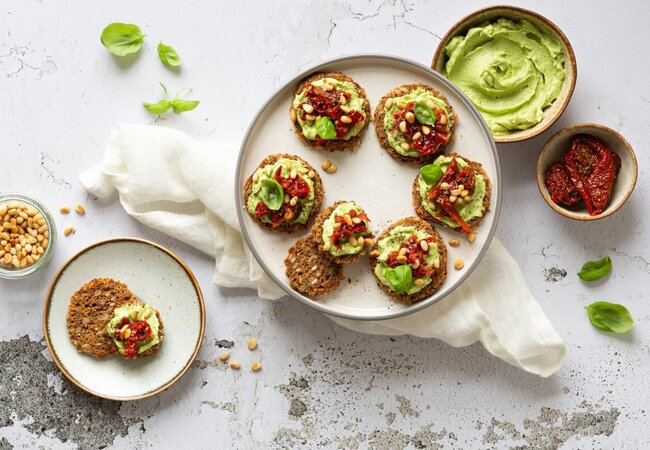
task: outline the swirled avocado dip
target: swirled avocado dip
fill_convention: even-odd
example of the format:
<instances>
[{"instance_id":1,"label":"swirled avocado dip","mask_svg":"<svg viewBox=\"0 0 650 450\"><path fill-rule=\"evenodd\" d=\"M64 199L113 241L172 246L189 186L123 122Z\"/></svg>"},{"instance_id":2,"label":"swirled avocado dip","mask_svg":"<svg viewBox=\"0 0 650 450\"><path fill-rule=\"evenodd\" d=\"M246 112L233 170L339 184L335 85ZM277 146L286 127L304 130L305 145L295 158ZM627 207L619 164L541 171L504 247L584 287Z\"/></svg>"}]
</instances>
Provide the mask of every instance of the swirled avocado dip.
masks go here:
<instances>
[{"instance_id":1,"label":"swirled avocado dip","mask_svg":"<svg viewBox=\"0 0 650 450\"><path fill-rule=\"evenodd\" d=\"M504 18L470 29L465 36L454 36L444 49L449 58L445 67L445 75L465 93L482 114L493 135L504 135L516 130L526 130L541 122L543 117L543 111L557 99L566 75L564 51L560 40L544 32L527 20L516 22Z\"/></svg>"}]
</instances>

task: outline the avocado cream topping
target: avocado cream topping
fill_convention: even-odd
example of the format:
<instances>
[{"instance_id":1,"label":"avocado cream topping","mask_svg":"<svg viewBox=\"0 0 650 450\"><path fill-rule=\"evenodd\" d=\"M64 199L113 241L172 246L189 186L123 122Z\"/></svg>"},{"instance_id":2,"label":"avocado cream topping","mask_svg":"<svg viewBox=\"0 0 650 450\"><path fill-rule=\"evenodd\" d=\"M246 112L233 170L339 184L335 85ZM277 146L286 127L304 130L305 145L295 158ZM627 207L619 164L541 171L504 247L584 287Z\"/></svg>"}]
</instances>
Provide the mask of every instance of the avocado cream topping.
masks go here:
<instances>
[{"instance_id":1,"label":"avocado cream topping","mask_svg":"<svg viewBox=\"0 0 650 450\"><path fill-rule=\"evenodd\" d=\"M114 309L114 316L106 326L106 332L112 338L121 354L129 357L133 357L148 350L160 342L159 337L159 330L160 324L157 315L151 306L142 304L128 304Z\"/></svg>"},{"instance_id":2,"label":"avocado cream topping","mask_svg":"<svg viewBox=\"0 0 650 450\"><path fill-rule=\"evenodd\" d=\"M388 106L384 105L384 121L383 125L386 132L388 142L395 151L404 156L413 157L425 156L436 152L439 146L446 144L449 140L450 130L453 124L452 120L449 116L449 106L442 100L426 89L419 87L400 97L393 97Z\"/></svg>"},{"instance_id":3,"label":"avocado cream topping","mask_svg":"<svg viewBox=\"0 0 650 450\"><path fill-rule=\"evenodd\" d=\"M362 251L364 247L364 237L370 235L371 231L368 226L369 221L363 209L353 202L341 202L334 210L330 216L324 221L323 226L322 239L324 244L332 256L339 256L356 254Z\"/></svg>"},{"instance_id":4,"label":"avocado cream topping","mask_svg":"<svg viewBox=\"0 0 650 450\"><path fill-rule=\"evenodd\" d=\"M313 207L315 194L313 180L308 176L309 168L302 161L286 158L280 158L276 162L257 169L247 203L247 209L251 215L264 222L276 226L297 223L303 224L307 222Z\"/></svg>"},{"instance_id":5,"label":"avocado cream topping","mask_svg":"<svg viewBox=\"0 0 650 450\"><path fill-rule=\"evenodd\" d=\"M564 51L560 40L544 32L527 20L516 22L503 18L493 23L485 23L469 30L466 35L453 37L444 49L449 58L444 74L465 93L480 111L494 135L505 135L517 130L526 130L541 122L543 117L543 110L552 104L558 97L566 75Z\"/></svg>"},{"instance_id":6,"label":"avocado cream topping","mask_svg":"<svg viewBox=\"0 0 650 450\"><path fill-rule=\"evenodd\" d=\"M486 194L486 185L484 177L477 172L474 177L474 184L472 192L468 192L468 195L463 198L461 203L456 202L454 205L460 216L466 223L475 218L483 216L483 200ZM441 215L441 206L429 198L429 194L435 185L428 184L424 178L421 174L418 179L419 194L423 208L430 214L450 227L457 228L461 225L449 215ZM444 174L447 170L452 160L451 156L439 156L430 166L438 166ZM459 168L462 169L468 166L467 162L461 158L455 158Z\"/></svg>"},{"instance_id":7,"label":"avocado cream topping","mask_svg":"<svg viewBox=\"0 0 650 450\"><path fill-rule=\"evenodd\" d=\"M435 238L412 226L397 226L378 242L379 255L375 269L375 274L383 284L399 294L415 294L431 283L433 274L439 268L440 258ZM424 240L427 244L420 244Z\"/></svg>"},{"instance_id":8,"label":"avocado cream topping","mask_svg":"<svg viewBox=\"0 0 650 450\"><path fill-rule=\"evenodd\" d=\"M292 105L296 112L296 116L304 137L310 140L330 140L334 139L347 140L359 134L364 127L367 121L364 110L364 99L359 96L359 92L355 84L349 81L342 81L332 78L323 78L312 82L301 92L295 96Z\"/></svg>"}]
</instances>

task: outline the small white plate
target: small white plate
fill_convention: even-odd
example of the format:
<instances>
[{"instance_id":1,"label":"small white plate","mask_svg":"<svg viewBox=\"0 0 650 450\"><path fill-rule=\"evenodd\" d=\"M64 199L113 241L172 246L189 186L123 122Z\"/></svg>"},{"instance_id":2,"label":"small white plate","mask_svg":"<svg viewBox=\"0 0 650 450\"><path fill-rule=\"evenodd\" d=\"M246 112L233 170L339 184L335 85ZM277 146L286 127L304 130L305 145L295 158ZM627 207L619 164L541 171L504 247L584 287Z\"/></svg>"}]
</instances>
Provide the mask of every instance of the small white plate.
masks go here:
<instances>
[{"instance_id":1,"label":"small white plate","mask_svg":"<svg viewBox=\"0 0 650 450\"><path fill-rule=\"evenodd\" d=\"M133 238L116 238L96 243L82 250L65 263L53 280L45 300L43 317L44 333L47 345L55 363L66 377L80 389L97 396L114 400L136 400L152 396L170 387L185 373L195 358L202 342L205 323L205 310L201 290L190 269L172 252L152 242ZM139 299L158 310L164 325L164 338L157 353L153 356L129 361L117 355L103 358L97 358L78 352L68 337L66 318L70 298L82 285L95 278L111 278L124 282Z\"/></svg>"},{"instance_id":2,"label":"small white plate","mask_svg":"<svg viewBox=\"0 0 650 450\"><path fill-rule=\"evenodd\" d=\"M420 64L398 57L378 55L344 56L318 65L303 72L280 88L262 107L250 125L241 146L235 185L239 222L248 245L259 263L272 279L290 295L327 314L356 320L373 320L394 318L418 311L442 299L462 283L478 264L485 253L495 231L501 203L501 183L498 157L493 139L481 115L461 91L438 73ZM328 295L312 299L290 289L283 262L289 248L309 231L290 234L273 232L262 228L251 219L243 204L242 187L244 182L267 155L274 153L292 153L303 158L319 171L325 192L323 209L338 200L354 200L366 210L376 234L400 218L416 215L412 203L412 185L420 167L393 159L380 145L372 122L366 131L359 147L352 152L331 152L315 149L302 143L293 132L293 125L289 117L289 108L299 81L313 72L344 71L365 89L373 112L381 97L398 85L412 83L427 83L444 94L459 117L453 142L447 149L447 153L455 152L483 165L492 183L491 208L476 230L479 234L472 245L465 236L436 225L445 241L456 238L462 241L461 247L449 248L448 275L441 288L431 297L413 305L394 302L377 287L365 256L357 263L345 265L344 274L350 283L344 280L338 289ZM320 170L321 162L326 158L337 164L338 172L332 175ZM464 259L465 268L457 272L452 266L456 258Z\"/></svg>"}]
</instances>

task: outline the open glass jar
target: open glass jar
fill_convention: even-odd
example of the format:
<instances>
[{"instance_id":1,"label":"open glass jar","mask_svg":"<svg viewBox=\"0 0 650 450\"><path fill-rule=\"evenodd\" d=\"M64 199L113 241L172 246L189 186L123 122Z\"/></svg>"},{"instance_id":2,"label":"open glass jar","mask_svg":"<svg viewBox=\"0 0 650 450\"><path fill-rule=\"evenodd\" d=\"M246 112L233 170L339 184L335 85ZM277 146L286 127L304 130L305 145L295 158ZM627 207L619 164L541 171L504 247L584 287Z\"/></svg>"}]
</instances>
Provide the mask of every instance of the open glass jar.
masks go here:
<instances>
[{"instance_id":1,"label":"open glass jar","mask_svg":"<svg viewBox=\"0 0 650 450\"><path fill-rule=\"evenodd\" d=\"M55 249L57 232L55 223L49 211L42 203L35 199L25 195L13 193L9 194L0 194L0 278L11 279L20 279L38 271L48 263Z\"/></svg>"}]
</instances>

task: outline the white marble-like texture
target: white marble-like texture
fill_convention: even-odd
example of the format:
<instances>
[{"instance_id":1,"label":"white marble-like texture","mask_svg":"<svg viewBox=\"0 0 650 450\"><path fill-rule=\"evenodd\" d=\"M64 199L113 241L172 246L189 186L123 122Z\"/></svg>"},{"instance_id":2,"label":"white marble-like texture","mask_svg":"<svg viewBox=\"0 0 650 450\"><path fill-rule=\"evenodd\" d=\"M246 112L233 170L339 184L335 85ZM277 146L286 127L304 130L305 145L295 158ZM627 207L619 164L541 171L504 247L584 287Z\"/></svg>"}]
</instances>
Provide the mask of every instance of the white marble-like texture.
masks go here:
<instances>
[{"instance_id":1,"label":"white marble-like texture","mask_svg":"<svg viewBox=\"0 0 650 450\"><path fill-rule=\"evenodd\" d=\"M229 141L239 139L259 105L286 79L319 60L349 53L377 52L401 55L428 64L441 37L459 17L489 3L476 1L305 1L95 2L42 0L2 2L0 14L0 192L15 191L37 196L55 211L63 204L84 203L86 217L56 215L60 231L69 224L78 228L74 236L61 239L52 261L39 275L20 282L0 281L0 447L93 448L103 445L136 448L271 448L291 446L313 448L501 448L522 445L544 448L649 448L650 309L646 287L650 278L650 246L645 236L649 204L647 179L650 103L649 69L650 4L640 1L521 1L516 4L539 11L557 23L571 39L578 61L578 84L568 109L551 130L526 143L499 147L505 196L497 235L520 264L531 289L569 348L564 368L548 380L532 376L491 357L478 345L458 350L433 340L360 336L332 324L326 318L293 300L271 303L255 298L252 291L219 289L211 283L212 260L128 218L114 198L100 201L88 196L75 179L78 173L98 161L110 130L116 122L153 123L140 101L159 99L159 80L174 90L187 85L202 102L197 110L157 122L200 138ZM120 405L96 401L75 391L43 357L41 314L44 293L57 268L73 253L98 239L126 235L149 238L177 252L192 268L203 287L208 315L205 341L197 363L174 388L152 399ZM542 200L535 183L535 161L544 141L561 126L588 120L613 127L629 139L639 158L639 182L627 205L612 217L593 223L576 223L558 216ZM128 61L116 60L98 43L101 29L112 20L138 23L148 36L140 55ZM636 320L635 331L623 337L606 335L591 327L582 306L603 299L628 305ZM574 276L583 262L606 254L612 257L615 269L608 279L588 286ZM265 368L259 373L225 370L216 359L221 351L214 340L235 341L233 352L246 366L258 358ZM155 46L161 40L176 47L185 62L177 74L158 62ZM564 268L569 274L559 282L546 281L545 269ZM253 354L244 348L248 335L258 336L260 348ZM20 352L30 352L23 366Z\"/></svg>"}]
</instances>

